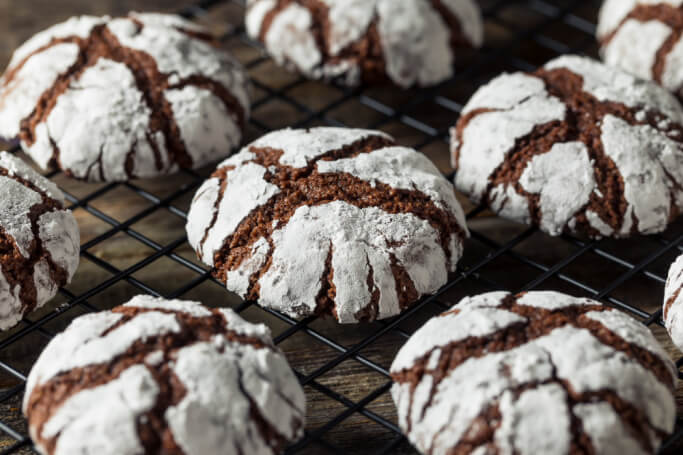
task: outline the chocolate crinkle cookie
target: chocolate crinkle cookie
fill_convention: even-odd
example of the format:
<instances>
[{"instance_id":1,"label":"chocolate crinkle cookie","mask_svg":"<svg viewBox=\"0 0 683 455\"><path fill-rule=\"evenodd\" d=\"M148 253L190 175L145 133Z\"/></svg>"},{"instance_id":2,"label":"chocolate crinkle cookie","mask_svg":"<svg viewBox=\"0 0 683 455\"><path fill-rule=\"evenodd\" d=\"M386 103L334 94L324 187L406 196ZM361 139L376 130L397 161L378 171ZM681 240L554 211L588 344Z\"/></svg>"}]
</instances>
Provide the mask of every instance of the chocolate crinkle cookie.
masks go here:
<instances>
[{"instance_id":1,"label":"chocolate crinkle cookie","mask_svg":"<svg viewBox=\"0 0 683 455\"><path fill-rule=\"evenodd\" d=\"M410 440L422 453L433 455L460 454L655 454L665 436L673 432L676 415L674 392L676 374L674 365L646 326L624 314L592 300L572 297L554 292L531 292L517 295L495 292L464 299L450 310L431 319L411 337L397 355L391 367L394 383L392 394L398 410L399 424Z\"/></svg>"},{"instance_id":2,"label":"chocolate crinkle cookie","mask_svg":"<svg viewBox=\"0 0 683 455\"><path fill-rule=\"evenodd\" d=\"M6 152L0 152L0 250L0 330L11 328L19 322L24 315L42 306L55 296L59 287L70 282L79 264L80 235L76 220L70 211L64 209L64 196L57 186L33 170L18 158Z\"/></svg>"},{"instance_id":3,"label":"chocolate crinkle cookie","mask_svg":"<svg viewBox=\"0 0 683 455\"><path fill-rule=\"evenodd\" d=\"M677 258L677 260L670 267L666 283L662 316L667 330L673 342L679 349L683 351L683 292L681 292L683 288L683 254Z\"/></svg>"},{"instance_id":4,"label":"chocolate crinkle cookie","mask_svg":"<svg viewBox=\"0 0 683 455\"><path fill-rule=\"evenodd\" d=\"M480 46L483 39L482 15L473 0L247 0L246 28L250 36L261 41L276 61L315 79L328 79L337 78L344 84L353 86L362 83L378 83L388 81L402 87L433 85L451 77L456 56L459 51Z\"/></svg>"},{"instance_id":5,"label":"chocolate crinkle cookie","mask_svg":"<svg viewBox=\"0 0 683 455\"><path fill-rule=\"evenodd\" d=\"M224 157L240 143L244 124L249 112L246 74L236 60L219 48L203 28L174 15L132 13L127 17L117 18L84 16L72 18L37 34L16 50L0 82L0 136L9 139L18 137L24 150L43 168L57 166L74 178L92 181L117 181L168 174L182 168L196 168Z\"/></svg>"},{"instance_id":6,"label":"chocolate crinkle cookie","mask_svg":"<svg viewBox=\"0 0 683 455\"><path fill-rule=\"evenodd\" d=\"M681 211L683 204L683 111L675 98L661 87L590 59L576 56L565 56L553 60L535 72L503 74L478 90L467 104L452 134L452 160L456 171L455 186L476 202L486 204L501 216L523 223L536 225L551 235L566 233L580 234L591 238L618 237L661 232Z\"/></svg>"},{"instance_id":7,"label":"chocolate crinkle cookie","mask_svg":"<svg viewBox=\"0 0 683 455\"><path fill-rule=\"evenodd\" d=\"M683 3L679 0L606 0L601 8L597 33L603 59L608 64L619 67L642 78L654 80L676 94L679 98L683 98L683 22Z\"/></svg>"},{"instance_id":8,"label":"chocolate crinkle cookie","mask_svg":"<svg viewBox=\"0 0 683 455\"><path fill-rule=\"evenodd\" d=\"M273 345L269 330L263 325L249 324L230 309L209 309L195 302L157 299L147 296L137 296L127 303L110 310L79 317L49 343L34 366L28 378L23 408L28 420L30 434L38 450L45 455L97 454L107 455L174 454L180 455L276 454L303 434L305 403L303 391L282 353Z\"/></svg>"},{"instance_id":9,"label":"chocolate crinkle cookie","mask_svg":"<svg viewBox=\"0 0 683 455\"><path fill-rule=\"evenodd\" d=\"M331 314L341 323L368 321L397 315L423 295L435 292L446 282L462 254L463 240L468 234L462 209L456 199L453 187L424 155L410 148L397 146L391 137L377 131L322 127L308 130L282 130L267 134L221 164L195 195L188 217L188 239L202 261L212 267L216 276L241 296L296 318L317 314Z\"/></svg>"}]
</instances>

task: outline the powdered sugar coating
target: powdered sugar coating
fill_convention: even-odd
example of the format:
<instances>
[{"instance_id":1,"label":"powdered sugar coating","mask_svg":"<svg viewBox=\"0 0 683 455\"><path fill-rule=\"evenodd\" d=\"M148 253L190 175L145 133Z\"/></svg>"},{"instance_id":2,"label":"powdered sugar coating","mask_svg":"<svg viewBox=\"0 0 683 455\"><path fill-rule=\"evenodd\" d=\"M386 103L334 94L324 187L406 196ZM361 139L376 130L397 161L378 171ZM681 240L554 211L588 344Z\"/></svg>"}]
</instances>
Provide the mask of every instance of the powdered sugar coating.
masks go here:
<instances>
[{"instance_id":1,"label":"powdered sugar coating","mask_svg":"<svg viewBox=\"0 0 683 455\"><path fill-rule=\"evenodd\" d=\"M434 292L445 283L462 253L462 236L466 229L464 215L451 186L427 158L411 149L390 145L391 137L379 132L338 128L315 128L308 130L282 130L264 136L221 164L214 176L205 182L195 196L188 217L188 240L204 262L216 268L216 257L226 254L227 241L246 223L252 213L287 196L291 191L283 192L273 177L281 169L304 178L313 171L323 177L345 176L373 189L385 184L392 191L413 193L436 211L451 218L457 226L446 240L434 223L413 213L407 208L398 213L376 206L359 206L356 198L315 202L313 198L281 219L276 216L267 222L269 230L241 249L244 253L235 266L225 267L218 262L228 289L246 297L257 281L259 303L298 318L318 312L321 288L325 285L327 269L334 270L331 284L334 288L334 315L341 322L356 322L372 307L372 319L393 316L403 309L396 279L396 267L403 268L418 296ZM388 145L353 155L353 148L369 141L384 141ZM256 158L265 151L277 154L277 158ZM316 195L316 187L305 189Z\"/></svg>"},{"instance_id":2,"label":"powdered sugar coating","mask_svg":"<svg viewBox=\"0 0 683 455\"><path fill-rule=\"evenodd\" d=\"M670 267L665 287L663 310L663 317L666 328L673 342L679 349L683 350L683 294L681 290L683 287L683 255L680 255Z\"/></svg>"},{"instance_id":3,"label":"powdered sugar coating","mask_svg":"<svg viewBox=\"0 0 683 455\"><path fill-rule=\"evenodd\" d=\"M353 47L376 32L387 77L401 87L433 85L452 76L452 68L457 50L467 42L470 46L479 47L483 40L483 29L480 11L472 0L449 0L440 2L442 12L429 0L411 0L399 2L391 0L319 0L320 13L296 0L283 6L272 0L249 0L247 4L246 27L251 38L263 39L265 46L276 61L296 69L309 77L328 79L340 76L347 85L358 85L363 77L363 58L378 58L374 56L354 55ZM322 44L316 38L314 29L323 27L322 21L328 24ZM456 22L457 27L450 24L449 20Z\"/></svg>"},{"instance_id":4,"label":"powdered sugar coating","mask_svg":"<svg viewBox=\"0 0 683 455\"><path fill-rule=\"evenodd\" d=\"M124 371L119 378L100 386L85 390L69 398L45 424L41 436L48 438L58 437L56 446L51 453L55 455L67 455L95 449L101 455L134 455L145 453L137 434L137 420L146 412L150 411L156 402L159 388L152 375L144 365L135 365ZM29 427L33 439L39 437L34 427ZM107 409L107 418L102 420L101 415L103 409ZM47 450L39 447L40 453L47 454ZM117 440L117 444L109 444L113 440Z\"/></svg>"},{"instance_id":5,"label":"powdered sugar coating","mask_svg":"<svg viewBox=\"0 0 683 455\"><path fill-rule=\"evenodd\" d=\"M444 454L469 446L468 453L475 453L492 443L500 453L567 453L570 443L579 444L579 437L584 436L597 453L604 453L611 443L623 453L654 453L661 442L661 434L673 431L676 413L673 392L676 369L647 328L623 314L586 299L576 299L553 292L531 293L518 296L502 293L491 293L465 299L449 311L431 320L416 332L399 352L391 368L392 375L397 382L391 391L398 410L400 425L414 445L423 453ZM579 317L564 325L552 325L544 332L524 335L524 326L532 323L522 314L531 306L557 312L582 312L602 326L593 328ZM610 400L623 401L645 415L638 438L622 436L629 424L613 407ZM613 345L612 339L633 343L659 359L648 367L626 350ZM475 350L450 367L444 358L459 359L462 353L457 350L475 349L481 344L483 351ZM496 329L483 331L467 322L478 318ZM571 423L573 417L584 421L584 430L576 430ZM510 333L509 343L494 343L505 333ZM469 431L481 434L482 438L464 440ZM661 366L664 376L655 373L655 363ZM596 337L600 334L610 333L607 339ZM602 398L602 394L613 396L609 401ZM491 340L490 348L485 348L487 339Z\"/></svg>"},{"instance_id":6,"label":"powdered sugar coating","mask_svg":"<svg viewBox=\"0 0 683 455\"><path fill-rule=\"evenodd\" d=\"M78 453L131 454L148 453L147 439L142 436L140 427L154 417L162 425L152 430L162 435L165 430L181 454L220 454L233 450L237 453L277 454L283 441L294 441L302 435L305 400L302 390L281 352L274 348L266 326L249 324L230 310L209 310L194 302L174 301L138 296L122 307L119 313L108 311L91 314L75 319L69 327L50 342L30 373L24 400L24 412L28 414L31 435L41 453L55 455ZM83 383L65 391L66 400L56 406L52 415L41 415L34 401L50 399L40 395L41 388L81 368L99 371L94 378L100 385ZM224 328L213 325L215 333L199 339L187 329L193 324L206 324L223 314ZM111 378L105 366L119 362L120 356L143 354L140 362L124 367ZM182 387L177 400L167 404L167 389L176 385L160 383L169 379L162 372L167 368ZM162 348L144 353L145 343L154 343L155 338L177 336L184 344L162 343ZM55 440L54 449L49 449L45 442ZM277 436L267 437L265 432L271 431ZM122 316L137 309L131 316Z\"/></svg>"},{"instance_id":7,"label":"powdered sugar coating","mask_svg":"<svg viewBox=\"0 0 683 455\"><path fill-rule=\"evenodd\" d=\"M63 194L54 184L34 171L19 159L6 152L0 152L0 190L3 196L0 206L0 240L7 252L0 266L0 331L16 325L26 313L42 306L56 294L58 287L68 283L79 265L80 237L77 223L70 211L63 209Z\"/></svg>"},{"instance_id":8,"label":"powdered sugar coating","mask_svg":"<svg viewBox=\"0 0 683 455\"><path fill-rule=\"evenodd\" d=\"M149 177L175 172L180 166L196 168L227 154L240 143L243 123L249 112L248 83L244 71L233 58L203 38L206 32L195 24L176 16L132 13L126 18L93 17L85 16L71 19L41 32L18 49L0 83L0 137L13 138L19 135L23 149L42 167L46 168L57 163L74 177L94 181L119 181L140 177ZM29 129L20 131L19 126L23 121L30 125ZM35 108L42 98L46 112ZM96 48L92 43L107 43Z\"/></svg>"},{"instance_id":9,"label":"powdered sugar coating","mask_svg":"<svg viewBox=\"0 0 683 455\"><path fill-rule=\"evenodd\" d=\"M565 55L550 61L544 65L545 70L549 70L565 68L582 77L582 87L583 91L592 95L600 101L616 102L644 113L650 111L658 111L671 121L677 123L683 123L683 111L678 100L665 90L649 81L639 78L619 69L601 63L592 59L575 55Z\"/></svg>"},{"instance_id":10,"label":"powdered sugar coating","mask_svg":"<svg viewBox=\"0 0 683 455\"><path fill-rule=\"evenodd\" d=\"M332 267L335 272L333 280L336 288L336 316L339 322L346 323L357 322L359 314L372 298L366 279L372 268L374 285L381 290L377 318L381 319L398 314L401 310L396 292L397 287L390 265L389 255L393 255L403 264L420 295L432 293L447 281L446 257L438 241L437 234L428 222L419 219L411 214L387 214L376 208L359 209L344 202L337 201L317 207L300 207L284 228L274 231L272 241L275 246L270 267L260 280L260 303L295 317L315 313L320 286L312 286L324 273L326 257L332 248ZM422 261L413 261L411 256L420 254Z\"/></svg>"},{"instance_id":11,"label":"powdered sugar coating","mask_svg":"<svg viewBox=\"0 0 683 455\"><path fill-rule=\"evenodd\" d=\"M508 151L514 147L516 139L529 134L536 125L564 119L565 107L560 101L546 92L542 82L531 76L519 73L510 75L504 74L478 90L472 98L472 104L468 103L463 110L463 116L481 109L492 109L473 117L464 132L461 143L452 143L453 147L460 146L455 183L456 187L470 195L476 201L480 200L487 185L487 178L504 160ZM503 95L489 107L487 102L495 97L495 93Z\"/></svg>"},{"instance_id":12,"label":"powdered sugar coating","mask_svg":"<svg viewBox=\"0 0 683 455\"><path fill-rule=\"evenodd\" d=\"M683 1L679 0L605 0L600 12L597 36L601 44L601 55L607 64L621 68L640 77L654 80L680 97L683 86L683 71L680 66L683 59L683 43L681 39L682 28L679 21L683 14L681 8ZM645 35L648 39L640 39Z\"/></svg>"},{"instance_id":13,"label":"powdered sugar coating","mask_svg":"<svg viewBox=\"0 0 683 455\"><path fill-rule=\"evenodd\" d=\"M559 235L566 231L586 234L592 237L608 236L623 237L636 233L650 234L663 231L683 208L682 175L683 153L682 142L683 111L674 97L656 85L590 59L576 56L563 56L548 63L535 74L503 74L478 90L466 106L458 126L452 130L452 153L456 187L467 194L476 202L484 202L501 215L520 222L538 224L542 230L552 235ZM580 80L580 91L575 95L592 98L596 110L594 127L600 140L582 139L585 129L572 130L573 118L583 116L579 109L591 109L589 102L578 108L571 104L571 93L558 92L557 86L550 89L547 81L561 70ZM624 198L623 213L609 215L598 213L604 204L615 204L607 198ZM621 182L619 191L606 190L606 184L598 179L610 174ZM530 150L524 150L526 140L546 143ZM568 134L559 130L566 122L569 126ZM505 163L511 163L512 170L506 170Z\"/></svg>"},{"instance_id":14,"label":"powdered sugar coating","mask_svg":"<svg viewBox=\"0 0 683 455\"><path fill-rule=\"evenodd\" d=\"M569 142L571 143L555 144L548 153L535 156L529 163L522 174L519 181L522 188L530 193L539 195L542 212L540 223L542 229L553 235L561 235L560 227L566 225L574 214L589 202L590 195L596 187L593 164L583 143L579 142ZM513 211L517 213L524 211Z\"/></svg>"}]
</instances>

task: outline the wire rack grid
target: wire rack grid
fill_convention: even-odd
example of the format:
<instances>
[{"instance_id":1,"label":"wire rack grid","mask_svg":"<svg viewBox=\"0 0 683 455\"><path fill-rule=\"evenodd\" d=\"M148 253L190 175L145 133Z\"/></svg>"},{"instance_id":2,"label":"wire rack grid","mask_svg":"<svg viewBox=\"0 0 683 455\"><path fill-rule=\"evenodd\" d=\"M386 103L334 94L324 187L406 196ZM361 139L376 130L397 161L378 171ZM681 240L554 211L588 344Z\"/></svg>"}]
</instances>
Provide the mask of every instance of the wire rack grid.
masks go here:
<instances>
[{"instance_id":1,"label":"wire rack grid","mask_svg":"<svg viewBox=\"0 0 683 455\"><path fill-rule=\"evenodd\" d=\"M456 276L435 295L425 298L397 318L358 326L343 326L313 317L298 321L230 295L193 256L183 231L189 200L210 170L181 172L177 177L155 181L91 185L71 181L56 171L47 175L61 185L80 223L96 228L82 240L81 265L73 284L61 290L56 302L28 316L18 327L0 335L0 444L1 454L34 453L19 406L29 368L49 339L77 315L114 306L138 292L171 298L200 298L211 305L229 304L248 319L270 324L276 341L289 358L308 397L308 422L304 439L290 447L286 453L332 453L415 454L399 430L389 392L391 385L388 368L395 353L417 327L467 294L491 290L554 289L597 299L627 312L649 326L683 368L683 359L668 341L661 325L661 297L668 265L683 249L683 223L677 222L663 234L626 241L586 241L568 236L552 239L536 230L494 218L482 207L474 207L463 200L472 233ZM277 68L256 43L246 36L240 19L244 12L244 0L203 0L184 7L176 12L199 21L226 19L234 25L221 29L221 42L238 56L252 76L254 97L248 136L254 137L281 126L305 127L323 124L384 129L430 156L448 176L448 128L456 121L463 104L476 88L501 71L530 70L556 55L568 53L595 55L594 30L599 1L547 0L480 0L487 29L487 46L479 52L462 60L453 79L434 88L412 91L383 88L348 88L312 82ZM683 421L679 418L676 432L665 443L661 453L676 453L683 443ZM130 259L116 256L118 250L136 250ZM683 393L678 392L679 415L683 415ZM119 203L134 197L137 203Z\"/></svg>"}]
</instances>

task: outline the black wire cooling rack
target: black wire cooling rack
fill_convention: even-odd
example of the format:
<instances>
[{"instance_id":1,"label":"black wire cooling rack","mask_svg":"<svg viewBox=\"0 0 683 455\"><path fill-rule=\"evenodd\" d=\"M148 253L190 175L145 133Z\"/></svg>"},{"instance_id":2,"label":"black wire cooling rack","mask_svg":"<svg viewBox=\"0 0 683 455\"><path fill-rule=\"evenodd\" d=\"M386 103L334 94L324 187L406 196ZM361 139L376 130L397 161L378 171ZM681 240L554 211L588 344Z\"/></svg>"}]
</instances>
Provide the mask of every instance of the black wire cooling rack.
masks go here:
<instances>
[{"instance_id":1,"label":"black wire cooling rack","mask_svg":"<svg viewBox=\"0 0 683 455\"><path fill-rule=\"evenodd\" d=\"M535 229L493 218L485 209L465 204L472 233L457 274L438 294L424 299L396 318L358 326L340 326L332 321L314 318L298 321L231 296L192 255L182 228L191 196L210 171L182 172L177 176L156 181L93 185L70 181L57 171L47 174L62 186L79 222L97 223L96 233L83 239L81 267L72 284L61 291L57 302L29 316L18 327L0 336L0 448L3 454L33 453L19 405L29 368L49 339L78 314L113 307L137 292L172 298L203 298L207 304L229 304L248 319L270 324L276 341L285 351L307 393L309 415L305 438L288 449L288 453L415 454L399 430L389 394L391 383L387 370L398 348L422 322L468 294L491 290L553 289L590 297L622 309L649 326L682 368L683 359L668 341L662 327L660 307L667 267L683 249L683 223L678 222L663 234L624 241L588 241L566 236L552 240ZM389 88L351 89L309 81L277 68L256 43L247 38L240 20L244 13L244 0L204 0L186 6L178 13L199 21L224 20L235 25L221 28L221 40L249 69L253 83L253 116L250 122L249 139L283 126L301 127L328 124L382 129L429 155L447 174L448 164L448 129L456 121L462 106L477 87L502 71L531 70L556 55L568 53L596 54L594 35L598 1L528 0L524 1L480 0L486 20L487 46L479 52L460 60L455 78L435 88L408 92ZM683 441L683 420L679 418L676 433L665 442L662 453L677 453ZM140 201L112 214L110 207L134 195ZM137 250L136 260L119 261L113 250ZM80 274L84 266L99 273ZM679 416L683 401L683 393L679 393Z\"/></svg>"}]
</instances>

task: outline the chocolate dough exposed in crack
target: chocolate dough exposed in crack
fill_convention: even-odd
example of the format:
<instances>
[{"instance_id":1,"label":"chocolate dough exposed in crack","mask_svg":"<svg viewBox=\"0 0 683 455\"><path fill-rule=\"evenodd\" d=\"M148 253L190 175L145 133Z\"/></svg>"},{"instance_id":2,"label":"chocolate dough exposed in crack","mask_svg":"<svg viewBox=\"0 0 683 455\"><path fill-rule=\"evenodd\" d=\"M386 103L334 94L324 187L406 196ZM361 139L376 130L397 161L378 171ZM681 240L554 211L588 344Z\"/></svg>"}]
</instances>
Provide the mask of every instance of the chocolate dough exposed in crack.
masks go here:
<instances>
[{"instance_id":1,"label":"chocolate dough exposed in crack","mask_svg":"<svg viewBox=\"0 0 683 455\"><path fill-rule=\"evenodd\" d=\"M624 8L623 0L605 0L601 11L597 34L601 47L601 53L606 63L619 67L640 77L654 80L673 92L680 98L683 87L683 76L679 70L681 56L683 56L683 44L681 40L683 33L683 8L665 2L655 3L635 0L630 7ZM643 41L643 36L647 36L647 41Z\"/></svg>"},{"instance_id":2,"label":"chocolate dough exposed in crack","mask_svg":"<svg viewBox=\"0 0 683 455\"><path fill-rule=\"evenodd\" d=\"M683 255L677 258L672 264L669 269L666 283L662 309L662 319L664 320L665 326L674 344L681 350L683 350L683 294L681 291L683 288Z\"/></svg>"},{"instance_id":3,"label":"chocolate dough exposed in crack","mask_svg":"<svg viewBox=\"0 0 683 455\"><path fill-rule=\"evenodd\" d=\"M352 85L391 82L403 87L432 85L449 78L453 71L452 66L458 52L481 45L483 38L482 18L478 7L470 0L411 0L400 2L389 0L249 0L247 4L246 27L251 37L260 40L276 61L299 71L309 77L317 79L339 78L343 84Z\"/></svg>"},{"instance_id":4,"label":"chocolate dough exposed in crack","mask_svg":"<svg viewBox=\"0 0 683 455\"><path fill-rule=\"evenodd\" d=\"M464 299L450 311L434 318L417 331L399 352L391 368L392 377L396 383L391 391L399 413L399 424L416 447L424 454L472 453L484 446L497 453L601 453L617 444L626 453L655 453L664 438L673 431L676 411L674 397L675 367L646 326L615 310L588 299L579 299L553 292L532 292L514 295L504 292L496 292Z\"/></svg>"},{"instance_id":5,"label":"chocolate dough exposed in crack","mask_svg":"<svg viewBox=\"0 0 683 455\"><path fill-rule=\"evenodd\" d=\"M195 168L228 154L239 142L249 112L246 76L237 62L216 46L203 29L175 16L131 13L128 17L116 19L82 16L57 25L39 34L17 50L1 82L0 93L0 135L7 137L19 136L24 149L43 167L58 166L71 176L94 181L121 180L166 174L181 168ZM33 71L40 66L44 73L39 77Z\"/></svg>"},{"instance_id":6,"label":"chocolate dough exposed in crack","mask_svg":"<svg viewBox=\"0 0 683 455\"><path fill-rule=\"evenodd\" d=\"M637 79L584 58L570 56L557 59L533 73L505 74L495 79L472 97L452 134L452 147L456 186L475 200L483 202L502 215L518 221L537 225L550 234L577 233L592 237L609 236L622 237L636 234L659 232L678 216L683 206L683 176L680 165L683 161L683 112L670 95L653 84Z\"/></svg>"},{"instance_id":7,"label":"chocolate dough exposed in crack","mask_svg":"<svg viewBox=\"0 0 683 455\"><path fill-rule=\"evenodd\" d=\"M196 194L188 218L188 239L202 260L213 267L214 273L232 291L298 318L313 314L331 314L342 323L389 317L407 308L421 296L435 291L445 283L462 253L462 243L467 234L463 215L452 188L428 159L414 150L396 146L391 138L378 132L337 128L316 128L309 130L282 130L265 136L224 162Z\"/></svg>"},{"instance_id":8,"label":"chocolate dough exposed in crack","mask_svg":"<svg viewBox=\"0 0 683 455\"><path fill-rule=\"evenodd\" d=\"M127 304L109 311L81 317L50 343L29 376L24 405L32 438L45 454L59 454L89 452L105 446L112 453L130 453L130 447L138 447L135 453L156 454L160 453L210 455L232 450L236 453L278 453L302 435L305 403L303 393L281 352L275 347L265 326L248 324L231 310L210 310L195 302L169 301L139 295ZM117 393L138 394L126 400L119 400ZM105 429L112 426L122 429L114 435Z\"/></svg>"},{"instance_id":9,"label":"chocolate dough exposed in crack","mask_svg":"<svg viewBox=\"0 0 683 455\"><path fill-rule=\"evenodd\" d=\"M64 209L64 199L60 190L52 183L38 174L17 158L6 152L0 152L0 190L3 196L0 206L0 299L2 303L0 310L0 329L5 330L15 325L26 314L42 306L56 294L58 288L70 282L79 262L79 233L77 224L71 212Z\"/></svg>"}]
</instances>

